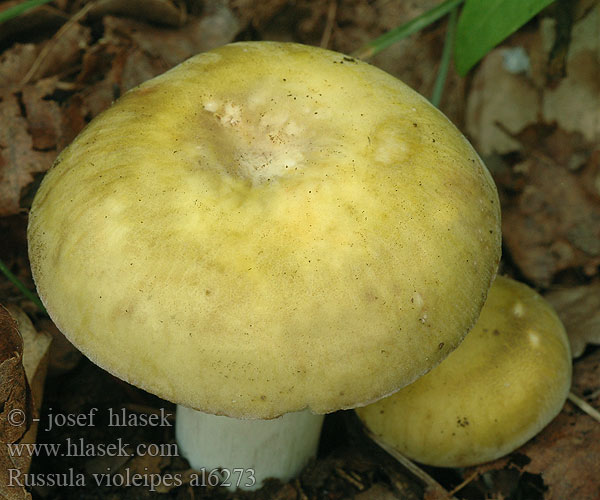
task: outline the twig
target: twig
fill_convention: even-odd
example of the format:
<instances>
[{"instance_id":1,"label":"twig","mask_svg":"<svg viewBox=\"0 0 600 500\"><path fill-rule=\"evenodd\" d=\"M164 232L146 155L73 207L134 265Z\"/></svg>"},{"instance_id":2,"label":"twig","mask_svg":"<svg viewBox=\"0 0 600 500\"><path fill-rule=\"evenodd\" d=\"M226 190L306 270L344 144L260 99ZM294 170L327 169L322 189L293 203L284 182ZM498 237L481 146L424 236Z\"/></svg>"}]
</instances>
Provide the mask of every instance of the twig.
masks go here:
<instances>
[{"instance_id":1,"label":"twig","mask_svg":"<svg viewBox=\"0 0 600 500\"><path fill-rule=\"evenodd\" d=\"M450 494L443 486L407 457L385 443L378 439L379 438L367 429L365 431L370 439L371 439L380 447L400 463L416 477L422 481L425 485L446 495L449 500L458 500Z\"/></svg>"},{"instance_id":2,"label":"twig","mask_svg":"<svg viewBox=\"0 0 600 500\"><path fill-rule=\"evenodd\" d=\"M342 469L340 467L336 467L335 470L337 474L351 484L357 489L362 492L365 488L365 485L363 484L357 479L351 475L347 473Z\"/></svg>"},{"instance_id":3,"label":"twig","mask_svg":"<svg viewBox=\"0 0 600 500\"><path fill-rule=\"evenodd\" d=\"M35 75L42 63L47 57L55 46L58 40L75 24L85 17L91 8L95 6L96 2L90 2L81 9L68 20L53 36L44 46L36 58L34 62L25 76L19 85L23 86L30 82Z\"/></svg>"},{"instance_id":4,"label":"twig","mask_svg":"<svg viewBox=\"0 0 600 500\"><path fill-rule=\"evenodd\" d=\"M589 399L594 399L599 396L600 396L600 389L597 390L593 392L589 395L588 396Z\"/></svg>"},{"instance_id":5,"label":"twig","mask_svg":"<svg viewBox=\"0 0 600 500\"><path fill-rule=\"evenodd\" d=\"M593 407L583 399L576 395L571 391L568 396L568 399L580 409L594 419L600 423L600 411Z\"/></svg>"},{"instance_id":6,"label":"twig","mask_svg":"<svg viewBox=\"0 0 600 500\"><path fill-rule=\"evenodd\" d=\"M400 26L389 31L376 39L369 42L351 54L356 58L363 59L369 58L402 39L425 28L445 15L449 13L463 2L463 0L447 0L414 19Z\"/></svg>"},{"instance_id":7,"label":"twig","mask_svg":"<svg viewBox=\"0 0 600 500\"><path fill-rule=\"evenodd\" d=\"M337 10L337 0L330 0L327 13L326 24L322 36L320 43L320 47L327 48L332 34Z\"/></svg>"},{"instance_id":8,"label":"twig","mask_svg":"<svg viewBox=\"0 0 600 500\"><path fill-rule=\"evenodd\" d=\"M447 27L442 56L432 94L431 103L435 106L439 108L447 76L453 49L455 32L457 21L457 10L456 6L450 13Z\"/></svg>"},{"instance_id":9,"label":"twig","mask_svg":"<svg viewBox=\"0 0 600 500\"><path fill-rule=\"evenodd\" d=\"M449 492L448 493L449 497L454 495L470 483L479 475L479 471L477 470L476 470L465 479L458 485Z\"/></svg>"}]
</instances>

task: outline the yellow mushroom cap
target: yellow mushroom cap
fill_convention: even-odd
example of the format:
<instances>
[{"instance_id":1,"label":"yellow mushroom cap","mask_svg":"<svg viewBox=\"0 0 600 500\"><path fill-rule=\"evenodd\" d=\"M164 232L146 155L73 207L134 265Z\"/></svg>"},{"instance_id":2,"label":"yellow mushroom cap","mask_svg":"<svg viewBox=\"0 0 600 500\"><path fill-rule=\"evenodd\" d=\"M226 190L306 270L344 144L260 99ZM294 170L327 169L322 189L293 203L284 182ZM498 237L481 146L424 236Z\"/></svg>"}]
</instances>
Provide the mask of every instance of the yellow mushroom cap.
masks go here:
<instances>
[{"instance_id":1,"label":"yellow mushroom cap","mask_svg":"<svg viewBox=\"0 0 600 500\"><path fill-rule=\"evenodd\" d=\"M493 180L473 149L452 124L426 100L387 73L341 54L298 44L251 42L228 45L192 58L131 91L93 121L60 156L43 181L32 206L28 234L31 265L40 296L60 330L92 360L115 375L164 398L203 411L237 417L267 418L308 407L318 414L367 403L408 384L443 359L461 340L477 318L500 258L499 202Z\"/></svg>"},{"instance_id":2,"label":"yellow mushroom cap","mask_svg":"<svg viewBox=\"0 0 600 500\"><path fill-rule=\"evenodd\" d=\"M476 325L457 349L443 362L420 379L391 396L356 411L375 438L410 458L428 465L448 467L464 467L493 460L511 452L533 437L559 413L570 390L572 369L569 343L562 323L550 305L528 286L505 277L498 277L494 282Z\"/></svg>"}]
</instances>

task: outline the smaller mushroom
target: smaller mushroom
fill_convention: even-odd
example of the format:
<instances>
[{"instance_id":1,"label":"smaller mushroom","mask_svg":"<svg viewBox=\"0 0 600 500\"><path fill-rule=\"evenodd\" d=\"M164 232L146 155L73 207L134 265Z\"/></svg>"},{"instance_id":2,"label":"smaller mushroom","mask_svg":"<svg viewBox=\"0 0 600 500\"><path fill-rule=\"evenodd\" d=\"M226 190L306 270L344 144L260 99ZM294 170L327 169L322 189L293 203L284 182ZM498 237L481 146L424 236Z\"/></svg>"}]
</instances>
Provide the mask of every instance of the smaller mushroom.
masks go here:
<instances>
[{"instance_id":1,"label":"smaller mushroom","mask_svg":"<svg viewBox=\"0 0 600 500\"><path fill-rule=\"evenodd\" d=\"M475 326L456 350L436 368L410 385L390 396L355 411L377 442L423 464L444 467L464 467L494 460L515 450L541 431L561 410L569 392L572 372L570 349L565 330L554 310L541 296L527 286L505 277L498 277L490 290L487 301Z\"/></svg>"}]
</instances>

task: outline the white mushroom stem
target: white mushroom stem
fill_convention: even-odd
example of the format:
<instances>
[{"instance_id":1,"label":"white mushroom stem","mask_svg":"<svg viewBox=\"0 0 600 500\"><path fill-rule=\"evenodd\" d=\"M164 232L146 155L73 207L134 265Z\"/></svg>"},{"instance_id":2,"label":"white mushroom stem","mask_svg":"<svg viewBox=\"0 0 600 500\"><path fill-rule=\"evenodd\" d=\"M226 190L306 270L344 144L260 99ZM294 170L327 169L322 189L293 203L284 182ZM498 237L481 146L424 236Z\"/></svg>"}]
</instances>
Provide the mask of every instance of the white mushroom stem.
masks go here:
<instances>
[{"instance_id":1,"label":"white mushroom stem","mask_svg":"<svg viewBox=\"0 0 600 500\"><path fill-rule=\"evenodd\" d=\"M176 419L176 437L180 452L189 462L192 468L205 471L204 484L209 485L208 475L214 470L223 469L221 476L225 481L223 485L233 489L237 488L251 490L260 488L264 480L272 477L285 481L297 476L310 459L316 455L324 415L314 415L308 410L287 414L272 420L245 420L207 414L178 405ZM216 472L211 477L213 486L219 476Z\"/></svg>"}]
</instances>

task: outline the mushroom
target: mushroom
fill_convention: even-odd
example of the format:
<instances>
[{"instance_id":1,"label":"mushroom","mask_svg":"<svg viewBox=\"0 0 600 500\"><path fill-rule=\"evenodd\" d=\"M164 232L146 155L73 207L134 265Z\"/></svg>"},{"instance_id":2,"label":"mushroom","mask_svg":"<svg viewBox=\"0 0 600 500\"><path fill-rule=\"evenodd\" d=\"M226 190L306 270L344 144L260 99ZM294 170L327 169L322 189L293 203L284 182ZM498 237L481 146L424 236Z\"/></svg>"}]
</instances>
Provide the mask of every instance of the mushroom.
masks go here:
<instances>
[{"instance_id":1,"label":"mushroom","mask_svg":"<svg viewBox=\"0 0 600 500\"><path fill-rule=\"evenodd\" d=\"M494 460L515 450L541 431L561 411L570 389L572 368L569 344L564 327L552 307L539 295L526 285L505 277L498 277L492 286L478 321L461 345L438 366L420 379L391 396L355 411L376 441L416 461L429 465L444 467L465 467Z\"/></svg>"},{"instance_id":2,"label":"mushroom","mask_svg":"<svg viewBox=\"0 0 600 500\"><path fill-rule=\"evenodd\" d=\"M385 72L339 53L291 43L249 42L232 44L198 55L127 93L91 123L59 157L44 179L31 209L28 231L30 261L39 294L57 326L86 356L112 374L178 405L176 431L179 447L193 467L253 468L257 487L268 476L290 479L315 454L323 414L372 402L415 380L442 360L474 325L500 258L499 202L494 182L474 150L451 122L425 99Z\"/></svg>"}]
</instances>

